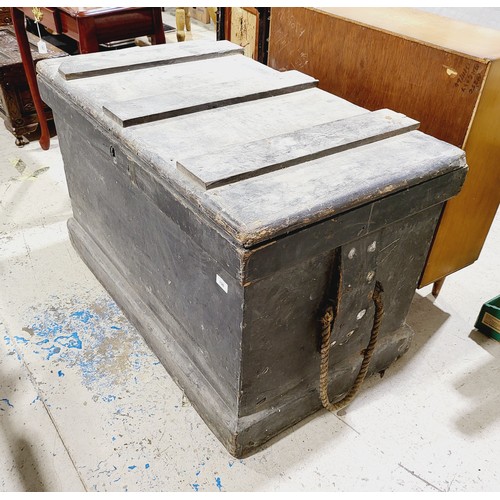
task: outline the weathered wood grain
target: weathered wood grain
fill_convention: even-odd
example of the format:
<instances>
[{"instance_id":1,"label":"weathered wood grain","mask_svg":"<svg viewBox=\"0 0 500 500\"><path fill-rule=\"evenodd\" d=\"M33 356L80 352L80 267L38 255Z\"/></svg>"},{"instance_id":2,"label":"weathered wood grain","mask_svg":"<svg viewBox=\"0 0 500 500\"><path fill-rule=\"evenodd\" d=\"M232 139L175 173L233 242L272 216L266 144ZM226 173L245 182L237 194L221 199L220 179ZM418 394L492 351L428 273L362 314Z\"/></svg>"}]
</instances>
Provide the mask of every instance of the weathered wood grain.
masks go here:
<instances>
[{"instance_id":1,"label":"weathered wood grain","mask_svg":"<svg viewBox=\"0 0 500 500\"><path fill-rule=\"evenodd\" d=\"M262 174L319 158L407 132L418 128L419 123L403 115L386 109L351 117L347 119L339 120L241 145L229 147L204 155L177 160L177 167L205 189L209 189L241 180L258 176Z\"/></svg>"},{"instance_id":2,"label":"weathered wood grain","mask_svg":"<svg viewBox=\"0 0 500 500\"><path fill-rule=\"evenodd\" d=\"M440 141L434 140L417 131L407 133L316 160L206 191L206 198L212 201L217 214L227 220L227 228L243 246L249 247L312 224L346 211L416 185L465 166L464 152Z\"/></svg>"},{"instance_id":3,"label":"weathered wood grain","mask_svg":"<svg viewBox=\"0 0 500 500\"><path fill-rule=\"evenodd\" d=\"M250 101L298 91L313 87L318 81L294 70L283 73L277 73L266 79L260 77L241 79L233 77L229 80L224 82L214 82L206 81L190 94L176 90L165 93L159 93L152 97L142 97L131 100L113 102L103 105L103 110L105 114L117 122L120 126L125 127L201 111Z\"/></svg>"},{"instance_id":4,"label":"weathered wood grain","mask_svg":"<svg viewBox=\"0 0 500 500\"><path fill-rule=\"evenodd\" d=\"M278 271L308 260L333 248L340 247L367 235L376 232L401 220L433 206L442 206L443 202L455 196L464 180L465 174L462 168L448 174L413 187L385 197L377 201L340 214L303 229L288 233L286 237L279 238L255 247L250 250L241 274L243 284L252 283Z\"/></svg>"},{"instance_id":5,"label":"weathered wood grain","mask_svg":"<svg viewBox=\"0 0 500 500\"><path fill-rule=\"evenodd\" d=\"M117 168L111 156L98 146L107 143L100 130L90 128L71 127L67 124L76 115L66 114L57 121L60 126L59 139L65 165L74 216L86 239L95 241L107 258L113 262L122 277L148 305L150 314L159 318L179 346L195 363L229 408L237 408L238 359L232 355L238 349L242 311L239 307L242 292L238 282L214 257L211 240L196 234L190 234L168 214L159 209L151 200L152 193L144 192L133 183L126 168ZM215 282L218 273L228 285L230 294L223 292ZM236 315L229 314L222 318L211 317L211 311L234 310ZM229 356L220 368L221 356L225 351ZM229 270L237 277L237 267ZM93 207L99 207L98 214L93 213ZM89 137L89 142L82 142L82 137ZM226 253L235 250L227 246ZM206 243L203 249L200 245L202 241ZM87 183L94 187L90 190ZM177 208L172 204L173 212Z\"/></svg>"},{"instance_id":6,"label":"weathered wood grain","mask_svg":"<svg viewBox=\"0 0 500 500\"><path fill-rule=\"evenodd\" d=\"M146 55L140 47L119 50L115 53L101 52L90 54L84 58L78 55L72 57L59 67L59 73L66 80L72 80L138 70L166 65L176 64L243 53L243 48L224 40L221 44L210 41L196 41L191 44L179 44L169 45L167 51L160 45L153 45Z\"/></svg>"},{"instance_id":7,"label":"weathered wood grain","mask_svg":"<svg viewBox=\"0 0 500 500\"><path fill-rule=\"evenodd\" d=\"M231 88L222 89L226 81L242 80L266 88L291 78L239 55L142 70L140 81L128 81L126 72L64 81L53 62L41 68L40 87L55 113L74 217L68 225L75 246L101 282L123 308L215 434L235 457L249 454L256 447L319 408L318 318L327 290L336 286L343 295L333 335L330 398L337 401L348 390L357 372L372 323L371 293L375 279L384 284L386 312L370 371L384 370L408 348L412 333L403 323L444 200L458 191L466 170L463 152L414 130L360 145L357 127L345 128L327 141L357 141L354 148L321 157L305 156L298 146L288 154L282 134L300 135L302 129L336 127L331 123L351 117L359 126L367 116L364 110L315 88L123 128L103 112L103 103L142 99L158 104L158 82L171 85L184 75L187 84L178 89L178 104L193 103L193 91L212 86L219 100L230 96ZM267 139L275 142L268 156L293 161L293 155L301 155L302 162L204 191L177 169L175 160L205 154L227 161L222 152L235 148L247 169L262 165L258 149L245 149L246 144ZM342 286L333 283L330 272L331 255L343 254ZM323 138L313 145L305 133L301 142L310 155L321 155ZM206 78L206 84L188 79L199 69ZM411 129L416 123L401 119ZM157 81L149 81L157 70Z\"/></svg>"}]
</instances>

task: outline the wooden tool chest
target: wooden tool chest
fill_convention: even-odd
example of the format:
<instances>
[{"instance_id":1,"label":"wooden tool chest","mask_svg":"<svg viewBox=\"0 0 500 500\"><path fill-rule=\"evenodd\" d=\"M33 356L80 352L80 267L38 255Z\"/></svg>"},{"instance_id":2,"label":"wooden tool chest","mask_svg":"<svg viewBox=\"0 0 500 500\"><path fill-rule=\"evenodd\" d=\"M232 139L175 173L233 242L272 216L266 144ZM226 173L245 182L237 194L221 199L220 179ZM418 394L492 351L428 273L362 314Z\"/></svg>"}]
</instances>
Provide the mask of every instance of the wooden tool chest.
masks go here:
<instances>
[{"instance_id":1,"label":"wooden tool chest","mask_svg":"<svg viewBox=\"0 0 500 500\"><path fill-rule=\"evenodd\" d=\"M418 122L386 109L370 112L317 88L315 79L296 71L281 73L242 55L242 49L229 42L196 42L128 49L115 52L73 56L63 61L46 61L38 66L41 95L54 111L74 215L68 225L75 248L138 329L215 434L234 456L242 456L321 407L319 392L321 318L328 303L336 310L331 326L329 389L331 401L340 400L354 382L374 323L374 289L381 283L385 312L368 373L381 372L408 349L413 333L404 321L444 202L459 191L467 170L463 151L417 131Z\"/></svg>"}]
</instances>

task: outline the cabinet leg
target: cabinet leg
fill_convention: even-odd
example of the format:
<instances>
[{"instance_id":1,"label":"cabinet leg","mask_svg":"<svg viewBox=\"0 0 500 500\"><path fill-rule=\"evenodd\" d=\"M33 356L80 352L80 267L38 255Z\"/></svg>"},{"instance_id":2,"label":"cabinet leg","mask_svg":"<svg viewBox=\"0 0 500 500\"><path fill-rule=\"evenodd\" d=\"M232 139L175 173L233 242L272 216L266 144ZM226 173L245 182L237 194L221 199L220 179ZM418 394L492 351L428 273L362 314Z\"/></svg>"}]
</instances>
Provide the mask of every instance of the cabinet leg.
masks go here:
<instances>
[{"instance_id":1,"label":"cabinet leg","mask_svg":"<svg viewBox=\"0 0 500 500\"><path fill-rule=\"evenodd\" d=\"M436 298L437 298L440 292L445 280L445 278L441 278L441 279L434 282L432 290L432 295Z\"/></svg>"},{"instance_id":2,"label":"cabinet leg","mask_svg":"<svg viewBox=\"0 0 500 500\"><path fill-rule=\"evenodd\" d=\"M163 30L163 25L161 13L163 10L152 6L154 29L154 34L151 35L151 42L153 45L158 44L165 44L165 34Z\"/></svg>"}]
</instances>

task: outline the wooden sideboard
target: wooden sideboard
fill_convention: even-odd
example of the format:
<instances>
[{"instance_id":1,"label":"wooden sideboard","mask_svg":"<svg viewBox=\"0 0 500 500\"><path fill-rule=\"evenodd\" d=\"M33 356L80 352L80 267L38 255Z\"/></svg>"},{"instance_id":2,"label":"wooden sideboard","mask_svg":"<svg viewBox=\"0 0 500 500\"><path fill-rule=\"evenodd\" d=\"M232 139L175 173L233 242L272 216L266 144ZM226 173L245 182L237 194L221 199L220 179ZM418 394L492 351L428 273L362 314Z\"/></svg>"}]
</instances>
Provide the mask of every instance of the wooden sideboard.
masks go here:
<instances>
[{"instance_id":1,"label":"wooden sideboard","mask_svg":"<svg viewBox=\"0 0 500 500\"><path fill-rule=\"evenodd\" d=\"M278 70L295 69L317 78L321 88L368 109L391 108L421 122L420 130L464 149L470 169L462 192L445 205L419 286L442 281L448 275L471 264L478 258L500 201L500 32L465 23L415 9L400 8L272 8L271 15L268 64Z\"/></svg>"}]
</instances>

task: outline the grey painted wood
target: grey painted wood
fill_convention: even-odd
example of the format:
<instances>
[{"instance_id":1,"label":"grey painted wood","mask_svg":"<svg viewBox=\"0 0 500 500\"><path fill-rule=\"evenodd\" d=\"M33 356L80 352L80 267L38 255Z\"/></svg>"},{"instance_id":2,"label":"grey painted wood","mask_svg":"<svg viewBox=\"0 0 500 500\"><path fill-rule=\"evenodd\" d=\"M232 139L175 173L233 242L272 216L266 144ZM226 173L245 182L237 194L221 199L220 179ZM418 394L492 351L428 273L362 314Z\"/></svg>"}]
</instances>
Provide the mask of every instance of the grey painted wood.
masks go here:
<instances>
[{"instance_id":1,"label":"grey painted wood","mask_svg":"<svg viewBox=\"0 0 500 500\"><path fill-rule=\"evenodd\" d=\"M414 130L346 150L206 190L191 181L175 167L178 159L244 148L246 144L300 131L347 118L363 121L366 111L315 88L122 128L102 112L103 102L136 99L142 95L154 101L160 92L149 80L156 71L160 84L172 84L183 75L187 78L180 92L185 100L205 84L187 79L198 68L216 87L231 75L270 82L280 78L279 74L239 55L140 70L141 79L135 81L122 72L66 82L53 62L41 67L40 86L44 98L54 111L74 215L68 225L73 243L85 261L136 326L211 429L233 455L241 457L321 407L319 396L319 319L326 299L340 298L339 314L335 321L330 372L330 399L336 401L349 389L357 373L372 324L371 293L376 279L384 285L385 314L370 373L384 370L408 349L413 334L404 322L444 201L458 192L467 172L463 152ZM342 282L331 275L332 258L342 255ZM263 158L250 149L246 151L258 167ZM279 148L270 152L271 157L287 154ZM252 170L252 160L244 158L244 162Z\"/></svg>"},{"instance_id":2,"label":"grey painted wood","mask_svg":"<svg viewBox=\"0 0 500 500\"><path fill-rule=\"evenodd\" d=\"M245 266L242 271L243 283L250 283L261 279L282 269L294 266L299 262L308 260L334 247L339 247L383 228L435 205L442 206L444 201L456 195L464 181L466 172L462 168L409 189L390 195L375 202L335 216L301 230L289 233L284 237L276 239L251 249L248 254L251 258L245 259Z\"/></svg>"},{"instance_id":3,"label":"grey painted wood","mask_svg":"<svg viewBox=\"0 0 500 500\"><path fill-rule=\"evenodd\" d=\"M147 343L166 367L173 379L180 387L214 433L229 450L235 450L234 433L237 426L237 413L220 396L206 377L198 364L177 340L182 337L171 333L182 329L171 316L164 312L160 320L151 307L116 267L113 259L108 257L97 243L74 219L69 219L68 224L70 239L84 261L107 290L128 318L141 333ZM166 320L170 327L164 328Z\"/></svg>"},{"instance_id":4,"label":"grey painted wood","mask_svg":"<svg viewBox=\"0 0 500 500\"><path fill-rule=\"evenodd\" d=\"M142 47L136 47L120 50L115 53L101 52L86 55L82 58L80 54L70 58L59 67L59 73L66 80L71 80L138 70L165 65L176 64L243 53L243 48L226 40L221 43L209 41L194 41L190 44L175 44L169 45L167 50L162 46L152 46L147 54L141 53Z\"/></svg>"},{"instance_id":5,"label":"grey painted wood","mask_svg":"<svg viewBox=\"0 0 500 500\"><path fill-rule=\"evenodd\" d=\"M148 306L149 314L158 317L180 347L193 361L228 407L236 411L239 374L239 358L233 354L238 351L242 311L240 306L242 291L238 279L230 275L214 256L213 241L198 234L189 234L168 215L161 211L139 187L131 181L127 168L117 168L114 159L105 148L106 141L101 131L84 124L79 127L70 126L79 114L65 113L58 121L60 129L58 133L75 220L86 234L85 241L94 240L108 259L112 261L124 280L133 285L134 290ZM230 294L222 291L215 280L218 273L228 285ZM227 309L235 312L222 317L213 316L213 312ZM230 271L237 277L237 268ZM81 142L84 136L90 140Z\"/></svg>"},{"instance_id":6,"label":"grey painted wood","mask_svg":"<svg viewBox=\"0 0 500 500\"><path fill-rule=\"evenodd\" d=\"M141 97L136 99L113 102L103 105L104 113L123 127L125 127L202 111L208 109L236 104L273 96L304 90L318 84L316 79L293 70L282 73L275 74L273 78L262 79L262 77L241 79L232 79L221 83L217 82L205 81L192 94L187 94L183 91L171 90L165 93L160 93L152 97Z\"/></svg>"},{"instance_id":7,"label":"grey painted wood","mask_svg":"<svg viewBox=\"0 0 500 500\"><path fill-rule=\"evenodd\" d=\"M464 152L416 131L404 134L322 158L206 191L207 206L214 210L217 215L227 220L227 228L242 245L248 248L276 237L318 222L324 219L416 185L430 179L465 167Z\"/></svg>"},{"instance_id":8,"label":"grey painted wood","mask_svg":"<svg viewBox=\"0 0 500 500\"><path fill-rule=\"evenodd\" d=\"M241 145L228 147L211 153L177 160L177 167L205 189L209 189L241 180L258 176L262 174L313 160L407 132L418 128L419 123L403 115L386 109L331 122Z\"/></svg>"},{"instance_id":9,"label":"grey painted wood","mask_svg":"<svg viewBox=\"0 0 500 500\"><path fill-rule=\"evenodd\" d=\"M351 208L375 198L400 190L429 178L429 172L433 167L433 158L442 157L442 171L464 167L463 152L457 148L454 153L455 159L446 164L447 145L427 136L415 137L413 132L358 148L352 152L357 158L346 158L347 151L335 155L335 162L330 162L327 157L272 173L206 191L195 189L181 173L174 173L176 160L189 150L200 154L213 152L219 143L225 146L243 144L256 139L278 135L293 122L292 130L301 130L300 119L293 111L295 101L299 102L301 91L290 95L286 107L278 100L279 105L273 106L273 98L261 99L266 102L260 109L269 107L269 114L260 113L258 119L252 119L252 110L259 106L230 106L218 115L212 110L139 126L113 129L114 122L102 113L102 99L112 95L120 95L119 90L127 83L121 75L107 75L82 81L66 82L53 73L56 66L47 64L40 69L42 78L66 94L113 133L146 161L153 164L168 181L172 187L195 206L203 206L203 212L231 238L248 248ZM218 62L231 74L255 67L264 80L273 71L243 56L221 58ZM310 99L310 116L321 114L325 103L316 97ZM136 96L141 94L136 82L130 82ZM187 80L184 85L188 97L192 90ZM164 74L165 68L157 69L158 76ZM181 65L186 70L194 62ZM208 67L200 62L200 68L207 71ZM359 108L353 107L352 114L358 114ZM203 117L207 113L213 121ZM142 87L148 81L141 80ZM319 123L332 120L323 119Z\"/></svg>"},{"instance_id":10,"label":"grey painted wood","mask_svg":"<svg viewBox=\"0 0 500 500\"><path fill-rule=\"evenodd\" d=\"M360 238L354 238L339 247L331 239L328 250L315 253L311 258L301 260L244 287L248 306L243 337L245 355L242 360L241 416L280 406L282 400L319 389L319 354L318 350L319 320L323 308L333 256L338 247L342 252L342 285L339 312L332 331L331 371L336 372L345 359L357 357L361 363L360 351L367 346L373 321L374 309L371 296L376 279L384 285L385 314L380 333L383 345L403 324L433 235L435 223L441 212L441 206L437 205ZM332 400L340 399L353 382L356 374L350 367L343 379L338 379L331 392ZM398 352L399 346L393 345L392 354L397 357L405 351ZM398 208L405 214L411 206L404 203ZM308 245L306 239L295 247ZM358 319L358 313L363 311L364 315ZM393 204L393 211L399 206Z\"/></svg>"}]
</instances>

